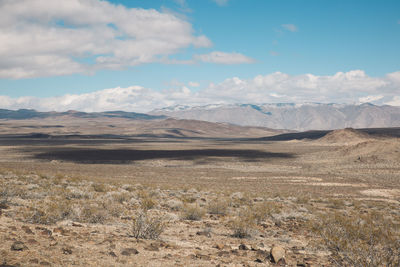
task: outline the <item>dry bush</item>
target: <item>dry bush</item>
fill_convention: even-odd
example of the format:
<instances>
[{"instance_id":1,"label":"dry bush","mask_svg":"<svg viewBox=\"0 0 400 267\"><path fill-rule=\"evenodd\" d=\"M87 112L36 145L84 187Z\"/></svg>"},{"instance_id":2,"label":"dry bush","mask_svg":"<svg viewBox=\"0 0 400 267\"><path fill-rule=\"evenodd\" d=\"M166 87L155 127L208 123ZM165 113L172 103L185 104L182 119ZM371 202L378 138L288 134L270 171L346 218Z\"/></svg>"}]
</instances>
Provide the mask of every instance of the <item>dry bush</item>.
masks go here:
<instances>
[{"instance_id":1,"label":"dry bush","mask_svg":"<svg viewBox=\"0 0 400 267\"><path fill-rule=\"evenodd\" d=\"M198 199L194 196L190 195L182 195L180 198L180 200L184 203L193 203Z\"/></svg>"},{"instance_id":2,"label":"dry bush","mask_svg":"<svg viewBox=\"0 0 400 267\"><path fill-rule=\"evenodd\" d=\"M183 206L182 218L186 220L193 220L197 221L203 219L201 218L205 215L205 211L196 204L187 204Z\"/></svg>"},{"instance_id":3,"label":"dry bush","mask_svg":"<svg viewBox=\"0 0 400 267\"><path fill-rule=\"evenodd\" d=\"M167 201L166 200L165 206L172 210L173 211L178 211L182 209L183 205L182 201L175 199L171 199Z\"/></svg>"},{"instance_id":4,"label":"dry bush","mask_svg":"<svg viewBox=\"0 0 400 267\"><path fill-rule=\"evenodd\" d=\"M137 215L133 218L132 229L131 227L132 236L136 238L137 239L141 238L144 239L157 239L164 230L165 230L166 224L162 218L153 216L154 217L147 215L149 214L144 211L139 211Z\"/></svg>"},{"instance_id":5,"label":"dry bush","mask_svg":"<svg viewBox=\"0 0 400 267\"><path fill-rule=\"evenodd\" d=\"M93 185L92 183L93 190L96 192L103 193L108 191L107 188L108 187L104 184L100 183L94 183Z\"/></svg>"},{"instance_id":6,"label":"dry bush","mask_svg":"<svg viewBox=\"0 0 400 267\"><path fill-rule=\"evenodd\" d=\"M82 206L80 206L80 210L78 216L76 216L76 218L79 222L88 223L99 223L101 224L106 222L109 218L109 214L107 210L103 207L98 205L94 203L88 203L90 204L85 204Z\"/></svg>"},{"instance_id":7,"label":"dry bush","mask_svg":"<svg viewBox=\"0 0 400 267\"><path fill-rule=\"evenodd\" d=\"M343 209L345 206L345 201L342 199L330 199L329 204L328 202L328 206L329 208L338 209Z\"/></svg>"},{"instance_id":8,"label":"dry bush","mask_svg":"<svg viewBox=\"0 0 400 267\"><path fill-rule=\"evenodd\" d=\"M256 222L253 212L249 209L245 208L242 208L239 213L230 224L230 227L233 232L232 236L234 237L241 238L247 238L252 236L255 230Z\"/></svg>"},{"instance_id":9,"label":"dry bush","mask_svg":"<svg viewBox=\"0 0 400 267\"><path fill-rule=\"evenodd\" d=\"M275 203L273 202L264 202L262 203L258 203L251 207L250 211L251 211L255 221L258 225L260 223L269 217L272 217L272 214L279 214L281 211L281 207Z\"/></svg>"},{"instance_id":10,"label":"dry bush","mask_svg":"<svg viewBox=\"0 0 400 267\"><path fill-rule=\"evenodd\" d=\"M354 214L352 215L336 213L322 215L314 222L313 229L322 239L324 244L331 252L331 260L338 266L358 266L362 267L389 266L400 266L400 232L399 225L393 224L391 220L385 218L380 214L372 212L365 214Z\"/></svg>"},{"instance_id":11,"label":"dry bush","mask_svg":"<svg viewBox=\"0 0 400 267\"><path fill-rule=\"evenodd\" d=\"M138 196L141 200L141 208L144 210L148 210L154 208L157 204L157 202L148 191L142 190L138 192Z\"/></svg>"},{"instance_id":12,"label":"dry bush","mask_svg":"<svg viewBox=\"0 0 400 267\"><path fill-rule=\"evenodd\" d=\"M128 202L126 201L130 200L131 196L130 194L126 192L121 192L123 193L118 193L113 195L114 200L117 201L117 202L122 204L124 202Z\"/></svg>"},{"instance_id":13,"label":"dry bush","mask_svg":"<svg viewBox=\"0 0 400 267\"><path fill-rule=\"evenodd\" d=\"M302 196L297 197L295 202L298 204L307 204L309 203L311 199L310 196L306 195L302 195Z\"/></svg>"},{"instance_id":14,"label":"dry bush","mask_svg":"<svg viewBox=\"0 0 400 267\"><path fill-rule=\"evenodd\" d=\"M23 220L30 223L41 224L53 224L59 221L67 219L72 213L72 207L71 202L65 199L57 198L52 198L48 200L32 207L29 207L22 212Z\"/></svg>"},{"instance_id":15,"label":"dry bush","mask_svg":"<svg viewBox=\"0 0 400 267\"><path fill-rule=\"evenodd\" d=\"M208 204L208 213L213 214L222 215L226 215L227 213L229 204L228 201L221 199L220 200L219 198L212 201Z\"/></svg>"}]
</instances>

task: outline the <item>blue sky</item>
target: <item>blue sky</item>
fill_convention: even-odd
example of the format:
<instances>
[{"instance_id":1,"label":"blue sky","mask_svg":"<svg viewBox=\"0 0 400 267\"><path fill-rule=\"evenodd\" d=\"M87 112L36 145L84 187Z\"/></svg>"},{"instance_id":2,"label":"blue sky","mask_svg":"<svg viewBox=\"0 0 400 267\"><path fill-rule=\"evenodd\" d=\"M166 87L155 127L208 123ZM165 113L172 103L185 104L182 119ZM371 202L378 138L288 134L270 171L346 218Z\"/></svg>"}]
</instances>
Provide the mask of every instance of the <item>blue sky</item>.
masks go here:
<instances>
[{"instance_id":1,"label":"blue sky","mask_svg":"<svg viewBox=\"0 0 400 267\"><path fill-rule=\"evenodd\" d=\"M151 94L190 91L189 96L146 102L148 107L138 109L149 110L157 105L220 102L227 97L211 90L223 91L236 86L232 79L236 77L242 81L240 91L245 95L247 88L254 95L256 77L263 76L264 84L257 83L258 90L264 90L263 94L247 100L263 98L262 102L290 101L355 102L371 97L381 103L396 104L399 98L400 44L400 0L303 0L120 0L98 1L56 0L69 4L44 6L35 0L7 1L0 6L0 12L7 17L0 20L0 58L0 107L20 107L15 103L23 103L22 107L51 108L31 105L34 99L90 94L106 89L139 86L150 90ZM336 95L329 91L335 90L334 78L337 73L351 73L343 76L337 84L338 90ZM273 73L281 73L287 76L274 76L274 84L270 82ZM165 33L160 43L154 44L161 33ZM16 11L23 5L27 5L26 11ZM309 94L306 88L315 88L314 94ZM231 91L233 99L239 89ZM337 96L347 90L345 98ZM164 16L157 24L151 22ZM25 96L30 96L29 101L22 101ZM124 109L136 109L134 105ZM89 18L82 22L81 16ZM119 19L127 13L125 20ZM116 32L107 35L108 30ZM135 40L144 41L138 45ZM59 42L61 49L55 48ZM273 95L281 96L274 100ZM13 21L19 21L17 27ZM322 98L315 97L322 94Z\"/></svg>"}]
</instances>

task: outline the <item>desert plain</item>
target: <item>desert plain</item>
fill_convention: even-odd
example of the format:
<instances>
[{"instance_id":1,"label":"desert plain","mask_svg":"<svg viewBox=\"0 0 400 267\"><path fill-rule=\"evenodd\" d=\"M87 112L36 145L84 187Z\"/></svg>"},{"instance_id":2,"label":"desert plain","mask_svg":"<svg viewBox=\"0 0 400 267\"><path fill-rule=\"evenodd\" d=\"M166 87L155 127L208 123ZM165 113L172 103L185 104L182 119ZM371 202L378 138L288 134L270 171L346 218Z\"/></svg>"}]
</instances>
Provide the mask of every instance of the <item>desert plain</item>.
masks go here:
<instances>
[{"instance_id":1,"label":"desert plain","mask_svg":"<svg viewBox=\"0 0 400 267\"><path fill-rule=\"evenodd\" d=\"M140 120L117 118L84 118L68 116L52 118L0 121L0 262L1 266L399 266L400 238L400 128L364 129L342 129L331 131L294 132L256 127L244 127L226 124L172 119Z\"/></svg>"}]
</instances>

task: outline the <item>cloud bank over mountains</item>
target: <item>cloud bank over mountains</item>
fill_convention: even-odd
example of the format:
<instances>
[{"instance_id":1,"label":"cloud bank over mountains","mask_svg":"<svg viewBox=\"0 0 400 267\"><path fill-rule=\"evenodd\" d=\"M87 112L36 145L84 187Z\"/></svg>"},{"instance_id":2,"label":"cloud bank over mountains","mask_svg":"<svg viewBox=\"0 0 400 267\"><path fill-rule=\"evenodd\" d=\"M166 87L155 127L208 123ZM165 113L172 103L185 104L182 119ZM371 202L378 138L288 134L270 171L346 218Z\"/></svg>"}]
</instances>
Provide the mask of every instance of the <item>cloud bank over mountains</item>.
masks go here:
<instances>
[{"instance_id":1,"label":"cloud bank over mountains","mask_svg":"<svg viewBox=\"0 0 400 267\"><path fill-rule=\"evenodd\" d=\"M183 18L173 14L152 9L133 8L112 4L106 1L92 0L18 0L1 0L0 5L0 78L9 78L14 79L66 75L77 73L84 73L89 74L101 69L121 69L126 67L155 62L166 63L180 63L169 59L170 56L179 53L186 48L210 48L213 42L204 35L197 35L191 24ZM251 60L243 55L235 53L224 53L215 59L219 52L207 55L194 56L181 63L186 64L192 64L198 60L226 64L236 64ZM228 1L216 1L222 3Z\"/></svg>"},{"instance_id":2,"label":"cloud bank over mountains","mask_svg":"<svg viewBox=\"0 0 400 267\"><path fill-rule=\"evenodd\" d=\"M279 72L263 75L259 75L251 79L241 79L237 77L227 79L220 83L213 83L197 88L199 84L193 81L186 85L172 89L160 91L139 86L133 86L125 88L112 88L84 94L68 94L63 96L46 98L28 97L13 98L6 96L0 96L0 108L11 109L30 108L42 111L56 111L77 110L89 112L98 111L117 110L141 112L145 112L169 106L180 105L188 105L192 106L212 104L224 104L247 103L259 104L264 103L307 103L311 102L326 103L346 103L351 104L368 102L380 105L385 104L400 106L400 71L388 74L382 77L370 77L360 70L355 70L347 72L339 72L330 76L318 76L310 74L296 75L295 76Z\"/></svg>"}]
</instances>

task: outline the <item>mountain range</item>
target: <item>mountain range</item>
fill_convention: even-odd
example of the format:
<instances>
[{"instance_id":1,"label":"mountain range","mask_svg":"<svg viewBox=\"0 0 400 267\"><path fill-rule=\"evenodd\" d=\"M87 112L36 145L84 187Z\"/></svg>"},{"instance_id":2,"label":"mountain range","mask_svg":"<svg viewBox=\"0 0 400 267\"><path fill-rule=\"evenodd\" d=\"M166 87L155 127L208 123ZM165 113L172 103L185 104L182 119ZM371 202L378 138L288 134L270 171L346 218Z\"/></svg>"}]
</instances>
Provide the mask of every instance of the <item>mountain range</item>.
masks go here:
<instances>
[{"instance_id":1,"label":"mountain range","mask_svg":"<svg viewBox=\"0 0 400 267\"><path fill-rule=\"evenodd\" d=\"M0 109L0 119L10 119L19 120L23 119L64 117L73 118L94 118L98 119L105 118L116 118L149 121L154 120L164 120L170 118L232 124L242 126L263 127L271 129L293 130L297 131L318 130L327 130L349 128L369 128L400 127L400 107L386 105L380 106L367 103L359 105L333 104L307 103L309 104L279 103L277 104L216 104L201 106L183 106L183 105L168 107L151 111L147 114L121 111L91 112L70 111L62 112L41 112L29 109L12 110Z\"/></svg>"},{"instance_id":2,"label":"mountain range","mask_svg":"<svg viewBox=\"0 0 400 267\"><path fill-rule=\"evenodd\" d=\"M193 119L214 122L220 122L234 124L244 126L250 126L265 127L275 129L284 129L300 131L313 130L324 130L348 128L365 128L396 127L400 126L400 107L386 105L380 106L374 105L369 103L357 105L311 103L305 104L283 103L275 104L222 104L199 106L176 106L155 110L149 113L151 115L163 115L179 119Z\"/></svg>"}]
</instances>

